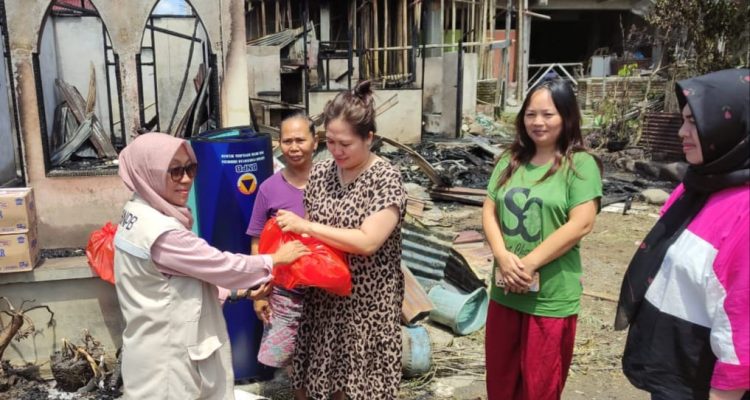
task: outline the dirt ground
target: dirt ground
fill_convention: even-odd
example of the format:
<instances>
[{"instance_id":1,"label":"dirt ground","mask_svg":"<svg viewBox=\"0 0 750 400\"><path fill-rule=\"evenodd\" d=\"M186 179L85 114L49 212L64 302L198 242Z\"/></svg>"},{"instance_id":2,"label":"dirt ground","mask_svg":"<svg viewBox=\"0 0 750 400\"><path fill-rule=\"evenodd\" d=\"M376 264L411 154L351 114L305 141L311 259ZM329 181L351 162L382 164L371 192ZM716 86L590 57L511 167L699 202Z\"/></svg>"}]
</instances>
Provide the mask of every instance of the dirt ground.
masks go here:
<instances>
[{"instance_id":1,"label":"dirt ground","mask_svg":"<svg viewBox=\"0 0 750 400\"><path fill-rule=\"evenodd\" d=\"M621 372L620 361L626 336L626 332L615 332L612 327L615 311L617 297L624 272L639 242L646 234L656 220L658 208L641 203L634 203L634 211L627 215L616 213L603 212L599 215L593 232L582 241L581 247L584 269L584 291L593 295L584 295L582 299L582 311L579 315L574 358L563 396L563 400L647 399L648 395L632 386ZM405 399L425 399L440 398L463 399L485 399L483 361L484 330L468 336L455 338L451 347L440 350L434 354L434 373L429 382L414 380L403 380L401 397ZM477 207L452 206L452 210L445 213L455 231L472 229L481 231L481 210ZM463 253L480 274L489 274L490 265L473 256L476 252Z\"/></svg>"},{"instance_id":2,"label":"dirt ground","mask_svg":"<svg viewBox=\"0 0 750 400\"><path fill-rule=\"evenodd\" d=\"M647 393L634 388L622 373L620 361L626 337L626 331L616 332L613 328L616 303L589 296L582 296L582 311L579 317L575 351L573 363L563 399L568 400L599 399L648 399ZM656 221L657 207L651 206L637 215L624 215L604 212L599 215L593 233L583 240L581 250L584 268L584 287L586 292L595 293L617 298L624 273L631 258L641 240L648 232ZM636 204L645 208L645 204Z\"/></svg>"},{"instance_id":3,"label":"dirt ground","mask_svg":"<svg viewBox=\"0 0 750 400\"><path fill-rule=\"evenodd\" d=\"M657 207L635 202L631 215L603 212L598 216L594 231L583 240L581 252L583 258L585 292L595 296L583 295L582 310L579 316L574 359L563 397L564 400L622 399L648 399L647 394L632 387L621 372L620 361L625 339L625 332L615 332L612 327L616 303L611 300L617 297L624 272L638 242L647 232L656 220ZM426 376L403 380L399 398L412 400L443 399L472 400L486 398L484 368L484 329L464 337L455 337L443 329L425 321L433 341L433 368ZM464 230L481 230L481 208L444 203L439 205L443 216L436 229L458 232ZM292 399L288 381L282 378L273 381L239 386L239 388L274 399ZM486 280L491 268L491 254L481 247L468 245L460 250L478 274ZM21 390L23 397L16 397L19 393L0 393L0 399L11 398L42 399L47 398L44 384ZM64 395L51 389L49 399L77 399L75 394Z\"/></svg>"}]
</instances>

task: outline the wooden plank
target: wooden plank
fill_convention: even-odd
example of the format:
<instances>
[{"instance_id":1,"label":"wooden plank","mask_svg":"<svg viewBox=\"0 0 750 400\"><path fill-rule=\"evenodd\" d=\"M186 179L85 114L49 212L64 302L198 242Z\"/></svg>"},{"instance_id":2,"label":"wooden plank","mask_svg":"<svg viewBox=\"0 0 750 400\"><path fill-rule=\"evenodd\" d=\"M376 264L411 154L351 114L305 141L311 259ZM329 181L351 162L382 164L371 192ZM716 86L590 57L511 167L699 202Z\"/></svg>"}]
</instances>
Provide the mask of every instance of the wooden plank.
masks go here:
<instances>
[{"instance_id":1,"label":"wooden plank","mask_svg":"<svg viewBox=\"0 0 750 400\"><path fill-rule=\"evenodd\" d=\"M265 125L261 123L259 123L258 129L262 132L266 133L270 133L273 135L271 136L279 137L280 133L280 129L278 128L267 125Z\"/></svg>"},{"instance_id":2,"label":"wooden plank","mask_svg":"<svg viewBox=\"0 0 750 400\"><path fill-rule=\"evenodd\" d=\"M478 64L479 68L479 72L478 76L480 80L486 78L486 72L485 68L486 62L486 39L487 17L487 0L481 0L481 6L480 4L481 11L480 22L481 26L480 31L480 43Z\"/></svg>"},{"instance_id":3,"label":"wooden plank","mask_svg":"<svg viewBox=\"0 0 750 400\"><path fill-rule=\"evenodd\" d=\"M412 157L420 168L436 186L441 187L446 186L446 182L440 177L429 162L418 153L407 146L387 137L377 136L379 138L384 142L400 149L404 151Z\"/></svg>"},{"instance_id":4,"label":"wooden plank","mask_svg":"<svg viewBox=\"0 0 750 400\"><path fill-rule=\"evenodd\" d=\"M484 236L479 232L475 230L468 230L466 231L462 231L457 233L453 241L454 244L461 244L479 242L484 242Z\"/></svg>"},{"instance_id":5,"label":"wooden plank","mask_svg":"<svg viewBox=\"0 0 750 400\"><path fill-rule=\"evenodd\" d=\"M378 9L378 0L372 0L373 17L372 21L373 25L373 43L375 48L379 48ZM374 66L372 73L374 78L378 78L380 75L380 70L381 72L379 61L380 59L378 51L373 52ZM382 0L387 1L389 0Z\"/></svg>"},{"instance_id":6,"label":"wooden plank","mask_svg":"<svg viewBox=\"0 0 750 400\"><path fill-rule=\"evenodd\" d=\"M476 4L472 2L468 7L470 7L470 12L468 18L468 31L472 33L472 41L477 41L477 36L478 38L477 32L475 29L477 25L477 18L478 14L476 10ZM468 36L466 39L469 40Z\"/></svg>"},{"instance_id":7,"label":"wooden plank","mask_svg":"<svg viewBox=\"0 0 750 400\"><path fill-rule=\"evenodd\" d=\"M91 119L87 119L79 125L77 130L73 134L71 139L61 146L58 150L54 152L50 158L50 163L54 166L58 166L68 160L73 153L80 148L80 147L85 141L89 139L92 133L91 124Z\"/></svg>"},{"instance_id":8,"label":"wooden plank","mask_svg":"<svg viewBox=\"0 0 750 400\"><path fill-rule=\"evenodd\" d=\"M451 0L452 14L451 19L451 23L452 39L455 40L456 20L456 7L455 0Z\"/></svg>"},{"instance_id":9,"label":"wooden plank","mask_svg":"<svg viewBox=\"0 0 750 400\"><path fill-rule=\"evenodd\" d=\"M445 6L445 0L440 0L440 43L441 45L440 50L440 54L441 56L444 52L444 47L442 47L445 43L445 11L446 13Z\"/></svg>"},{"instance_id":10,"label":"wooden plank","mask_svg":"<svg viewBox=\"0 0 750 400\"><path fill-rule=\"evenodd\" d=\"M208 88L209 78L212 72L211 68L207 68L206 78L203 82L202 87L200 91L197 95L195 102L195 106L193 110L193 116L189 121L188 130L187 132L191 137L197 134L200 127L198 120L201 115L201 113L204 109L203 105L207 97L207 93Z\"/></svg>"},{"instance_id":11,"label":"wooden plank","mask_svg":"<svg viewBox=\"0 0 750 400\"><path fill-rule=\"evenodd\" d=\"M92 132L90 140L97 153L100 158L116 159L118 156L117 152L113 146L110 137L106 132L103 126L94 113L94 110L96 98L96 80L94 67L92 62L90 70L91 71L88 95L86 102L85 111L88 117L92 119Z\"/></svg>"},{"instance_id":12,"label":"wooden plank","mask_svg":"<svg viewBox=\"0 0 750 400\"><path fill-rule=\"evenodd\" d=\"M434 191L430 191L430 196L434 199L450 201L458 202L464 204L478 206L483 206L484 202L484 198L479 196L461 195L453 194L444 192Z\"/></svg>"},{"instance_id":13,"label":"wooden plank","mask_svg":"<svg viewBox=\"0 0 750 400\"><path fill-rule=\"evenodd\" d=\"M92 133L89 138L99 157L103 158L114 159L118 157L118 155L111 142L108 135L106 134L102 125L94 113L90 113L87 118L91 120L91 127Z\"/></svg>"},{"instance_id":14,"label":"wooden plank","mask_svg":"<svg viewBox=\"0 0 750 400\"><path fill-rule=\"evenodd\" d=\"M406 267L404 262L401 262L401 269L404 275L404 298L402 304L402 312L401 316L402 320L405 324L412 324L428 316L430 311L435 308L424 289L419 283L409 269Z\"/></svg>"},{"instance_id":15,"label":"wooden plank","mask_svg":"<svg viewBox=\"0 0 750 400\"><path fill-rule=\"evenodd\" d=\"M503 152L503 150L490 144L486 138L478 136L472 136L468 136L470 141L476 145L482 150L493 156L493 158L498 158Z\"/></svg>"},{"instance_id":16,"label":"wooden plank","mask_svg":"<svg viewBox=\"0 0 750 400\"><path fill-rule=\"evenodd\" d=\"M265 0L261 0L261 32L262 36L266 36L266 17Z\"/></svg>"},{"instance_id":17,"label":"wooden plank","mask_svg":"<svg viewBox=\"0 0 750 400\"><path fill-rule=\"evenodd\" d=\"M287 21L287 25L290 29L291 28L293 27L292 20L292 7L291 0L287 0L286 11Z\"/></svg>"},{"instance_id":18,"label":"wooden plank","mask_svg":"<svg viewBox=\"0 0 750 400\"><path fill-rule=\"evenodd\" d=\"M49 136L49 143L50 149L55 150L62 146L66 141L66 132L67 134L65 116L67 112L67 107L63 104L59 104L56 108L53 121L52 130Z\"/></svg>"},{"instance_id":19,"label":"wooden plank","mask_svg":"<svg viewBox=\"0 0 750 400\"><path fill-rule=\"evenodd\" d=\"M422 217L425 207L425 202L411 197L407 197L406 210L407 213L416 217Z\"/></svg>"},{"instance_id":20,"label":"wooden plank","mask_svg":"<svg viewBox=\"0 0 750 400\"><path fill-rule=\"evenodd\" d=\"M186 126L195 106L195 99L189 105L183 114L178 121L178 123L172 128L174 129L168 133L172 135L179 138L183 138L184 136Z\"/></svg>"},{"instance_id":21,"label":"wooden plank","mask_svg":"<svg viewBox=\"0 0 750 400\"><path fill-rule=\"evenodd\" d=\"M524 99L527 87L527 67L525 54L526 50L526 42L525 38L526 32L526 18L524 14L525 8L525 4L524 0L517 0L517 19L516 30L517 44L516 48L517 52L516 59L517 66L516 67L516 99Z\"/></svg>"},{"instance_id":22,"label":"wooden plank","mask_svg":"<svg viewBox=\"0 0 750 400\"><path fill-rule=\"evenodd\" d=\"M92 61L90 64L90 78L87 96L85 107L85 113L88 114L94 111L96 100L96 78L94 66Z\"/></svg>"},{"instance_id":23,"label":"wooden plank","mask_svg":"<svg viewBox=\"0 0 750 400\"><path fill-rule=\"evenodd\" d=\"M64 100L68 105L76 120L80 125L86 118L86 105L84 100L77 88L65 82L60 79L56 79L55 82L62 95Z\"/></svg>"},{"instance_id":24,"label":"wooden plank","mask_svg":"<svg viewBox=\"0 0 750 400\"><path fill-rule=\"evenodd\" d=\"M86 110L87 106L82 96L74 86L70 85L59 79L56 79L56 83L62 94L65 101L78 122L82 124L85 121L91 120L89 124L91 130L90 139L99 156L103 158L117 158L117 153L104 129L101 124L93 113L84 114Z\"/></svg>"},{"instance_id":25,"label":"wooden plank","mask_svg":"<svg viewBox=\"0 0 750 400\"><path fill-rule=\"evenodd\" d=\"M61 144L67 142L71 138L78 128L79 124L76 120L68 106L63 106L62 111L62 120L64 124L63 140Z\"/></svg>"},{"instance_id":26,"label":"wooden plank","mask_svg":"<svg viewBox=\"0 0 750 400\"><path fill-rule=\"evenodd\" d=\"M352 5L350 5L351 9L351 13L350 20L351 24L350 26L352 34L352 48L355 53L358 48L358 36L357 32L358 22L357 24L358 16L358 0L355 0Z\"/></svg>"},{"instance_id":27,"label":"wooden plank","mask_svg":"<svg viewBox=\"0 0 750 400\"><path fill-rule=\"evenodd\" d=\"M280 0L275 0L275 19L274 17L275 24L274 22L275 28L275 32L280 32L281 30L281 26L282 20L281 22L280 7Z\"/></svg>"},{"instance_id":28,"label":"wooden plank","mask_svg":"<svg viewBox=\"0 0 750 400\"><path fill-rule=\"evenodd\" d=\"M496 0L491 0L490 7L489 6L490 14L490 40L495 41L496 12L497 8ZM490 50L490 53L487 61L488 65L488 72L487 77L489 78L493 77L494 61L494 51ZM499 49L495 51L500 51Z\"/></svg>"},{"instance_id":29,"label":"wooden plank","mask_svg":"<svg viewBox=\"0 0 750 400\"><path fill-rule=\"evenodd\" d=\"M383 15L384 13L383 26L384 36L383 43L383 47L387 47L390 45L389 24L389 8L388 6L389 0L384 0L383 5ZM383 75L387 75L391 69L389 67L389 51L385 50L387 51L383 51Z\"/></svg>"},{"instance_id":30,"label":"wooden plank","mask_svg":"<svg viewBox=\"0 0 750 400\"><path fill-rule=\"evenodd\" d=\"M407 0L400 0L402 9L402 23L401 46L408 47L408 15ZM408 65L408 50L402 50L402 66L401 73L406 74L409 72Z\"/></svg>"},{"instance_id":31,"label":"wooden plank","mask_svg":"<svg viewBox=\"0 0 750 400\"><path fill-rule=\"evenodd\" d=\"M367 10L363 10L363 15L361 23L361 28L363 32L363 41L362 45L365 50L370 46L371 42L370 37L370 28L369 24L370 20ZM365 68L364 75L367 79L372 77L372 52L364 52L363 54L366 58L365 62L363 63Z\"/></svg>"},{"instance_id":32,"label":"wooden plank","mask_svg":"<svg viewBox=\"0 0 750 400\"><path fill-rule=\"evenodd\" d=\"M487 194L485 189L470 188L462 187L440 187L431 189L431 191L449 194L462 195L486 196Z\"/></svg>"}]
</instances>

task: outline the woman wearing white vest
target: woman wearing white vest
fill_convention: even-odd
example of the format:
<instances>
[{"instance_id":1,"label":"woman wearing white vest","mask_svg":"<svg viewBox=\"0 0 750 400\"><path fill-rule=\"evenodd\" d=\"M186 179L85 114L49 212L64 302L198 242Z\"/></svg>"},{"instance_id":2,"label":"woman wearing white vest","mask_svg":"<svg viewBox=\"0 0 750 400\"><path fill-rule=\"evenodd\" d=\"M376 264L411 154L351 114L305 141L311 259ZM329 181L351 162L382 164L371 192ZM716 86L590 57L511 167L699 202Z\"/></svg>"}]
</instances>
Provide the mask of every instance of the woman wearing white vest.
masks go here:
<instances>
[{"instance_id":1,"label":"woman wearing white vest","mask_svg":"<svg viewBox=\"0 0 750 400\"><path fill-rule=\"evenodd\" d=\"M119 175L135 196L125 205L115 239L115 279L118 298L126 324L123 334L122 372L125 399L233 399L233 377L230 346L216 286L232 289L243 289L269 282L273 264L291 262L308 251L301 243L295 242L282 246L276 254L251 256L218 251L191 232L192 216L186 204L197 166L195 155L185 141L162 133L148 133L138 137L120 153Z\"/></svg>"}]
</instances>

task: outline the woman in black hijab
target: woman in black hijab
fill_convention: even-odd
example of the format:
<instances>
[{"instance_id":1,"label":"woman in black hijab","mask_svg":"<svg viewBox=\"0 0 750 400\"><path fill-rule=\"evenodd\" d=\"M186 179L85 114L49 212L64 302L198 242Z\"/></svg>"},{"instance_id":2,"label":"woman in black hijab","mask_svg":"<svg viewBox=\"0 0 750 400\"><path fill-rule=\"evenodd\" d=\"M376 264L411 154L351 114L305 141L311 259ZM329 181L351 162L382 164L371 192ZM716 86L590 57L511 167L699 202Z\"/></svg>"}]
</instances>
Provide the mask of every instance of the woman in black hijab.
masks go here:
<instances>
[{"instance_id":1,"label":"woman in black hijab","mask_svg":"<svg viewBox=\"0 0 750 400\"><path fill-rule=\"evenodd\" d=\"M679 132L689 167L682 184L675 189L662 211L662 216L646 237L630 263L622 284L615 325L618 330L630 326L623 359L623 372L635 386L651 393L653 399L745 399L750 385L750 133L748 124L750 103L750 69L735 69L716 72L678 82L676 91L684 122Z\"/></svg>"}]
</instances>

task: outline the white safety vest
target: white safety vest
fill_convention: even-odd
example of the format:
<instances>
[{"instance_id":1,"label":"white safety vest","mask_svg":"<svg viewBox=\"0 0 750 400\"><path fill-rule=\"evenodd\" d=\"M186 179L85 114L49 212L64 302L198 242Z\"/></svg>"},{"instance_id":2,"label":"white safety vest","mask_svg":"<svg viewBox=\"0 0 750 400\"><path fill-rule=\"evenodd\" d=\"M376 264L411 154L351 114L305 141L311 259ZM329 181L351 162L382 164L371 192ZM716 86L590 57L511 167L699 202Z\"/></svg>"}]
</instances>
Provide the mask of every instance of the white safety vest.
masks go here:
<instances>
[{"instance_id":1,"label":"white safety vest","mask_svg":"<svg viewBox=\"0 0 750 400\"><path fill-rule=\"evenodd\" d=\"M148 205L145 201L136 196L124 206L122 218L115 237L115 279L118 299L126 324L123 337L122 372L124 384L124 398L138 400L233 399L233 376L230 345L216 287L195 278L182 276L167 276L158 271L151 259L151 245L166 231L185 228L177 219L166 216Z\"/></svg>"}]
</instances>

